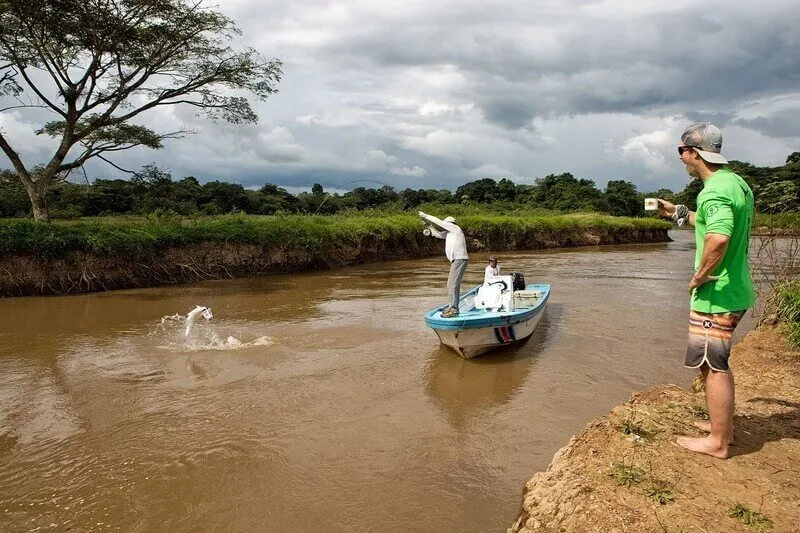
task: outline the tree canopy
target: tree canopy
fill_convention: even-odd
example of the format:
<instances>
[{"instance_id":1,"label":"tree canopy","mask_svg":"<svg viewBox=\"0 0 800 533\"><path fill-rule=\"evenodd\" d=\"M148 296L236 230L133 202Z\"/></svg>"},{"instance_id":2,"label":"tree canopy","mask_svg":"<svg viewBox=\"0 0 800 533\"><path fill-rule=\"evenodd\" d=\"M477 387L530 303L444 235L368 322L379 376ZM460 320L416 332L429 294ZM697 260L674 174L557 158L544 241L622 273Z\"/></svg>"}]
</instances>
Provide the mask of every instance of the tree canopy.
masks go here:
<instances>
[{"instance_id":1,"label":"tree canopy","mask_svg":"<svg viewBox=\"0 0 800 533\"><path fill-rule=\"evenodd\" d=\"M49 160L37 167L23 161L12 140L0 132L0 145L30 197L36 220L48 221L46 197L52 182L83 166L89 159L98 158L114 165L111 159L116 152L142 146L155 149L162 147L165 140L181 138L192 132L184 128L160 132L133 122L140 114L168 106L189 105L208 117L237 124L257 122L257 117L243 93L251 94L262 100L274 93L282 75L282 63L276 59L267 59L254 49L234 50L229 43L239 32L232 20L214 9L190 0L0 0L0 95L14 102L3 109L44 109L54 117L40 126L35 133L54 137L58 143Z\"/></svg>"},{"instance_id":2,"label":"tree canopy","mask_svg":"<svg viewBox=\"0 0 800 533\"><path fill-rule=\"evenodd\" d=\"M167 170L148 164L128 179L97 179L92 182L55 181L49 189L50 206L55 216L61 218L122 214L175 213L181 215L211 215L239 212L267 215L282 213L334 214L342 211L371 209L414 210L422 204L491 204L499 211L514 205L562 211L593 211L622 216L643 216L642 198L657 197L685 204L694 210L697 195L702 188L701 180L691 180L682 191L676 192L664 188L649 192L639 192L633 183L619 179L609 181L604 190L597 189L593 180L575 178L572 174L549 175L536 180L534 185L516 183L508 179L495 180L484 178L461 185L455 194L445 189L404 189L399 192L387 185L377 188L359 187L343 193L327 193L320 183L315 183L310 191L292 195L285 189L264 179L265 183L259 189L247 189L240 184L216 180L201 184L193 175L175 179ZM800 163L790 163L781 167L759 167L735 161L730 164L754 189L757 211L768 213L797 212L800 208ZM30 213L30 201L14 170L0 171L0 217L24 217Z\"/></svg>"}]
</instances>

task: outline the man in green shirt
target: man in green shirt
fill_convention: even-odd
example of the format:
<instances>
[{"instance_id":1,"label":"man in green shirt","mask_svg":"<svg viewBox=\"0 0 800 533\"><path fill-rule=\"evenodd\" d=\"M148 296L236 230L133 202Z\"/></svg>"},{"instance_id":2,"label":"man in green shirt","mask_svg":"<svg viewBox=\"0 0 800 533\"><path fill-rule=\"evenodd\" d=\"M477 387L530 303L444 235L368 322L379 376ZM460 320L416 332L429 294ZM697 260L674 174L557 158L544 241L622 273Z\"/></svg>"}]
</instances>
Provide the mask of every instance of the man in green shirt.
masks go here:
<instances>
[{"instance_id":1,"label":"man in green shirt","mask_svg":"<svg viewBox=\"0 0 800 533\"><path fill-rule=\"evenodd\" d=\"M725 167L727 160L721 155L722 135L719 129L711 123L696 123L682 134L678 154L689 175L703 181L703 188L697 198L697 213L689 211L687 207L659 199L659 214L676 220L680 226L687 222L694 227L696 240L695 273L688 286L691 296L689 341L685 363L687 367L700 369L705 386L710 423L696 422L697 427L710 433L707 437L695 438L683 436L677 439L677 444L689 450L724 459L728 457L728 448L733 439L734 383L733 374L728 365L733 332L745 311L755 303L756 296L749 269L748 256L750 233L754 212L754 197L751 189L742 178Z\"/></svg>"}]
</instances>

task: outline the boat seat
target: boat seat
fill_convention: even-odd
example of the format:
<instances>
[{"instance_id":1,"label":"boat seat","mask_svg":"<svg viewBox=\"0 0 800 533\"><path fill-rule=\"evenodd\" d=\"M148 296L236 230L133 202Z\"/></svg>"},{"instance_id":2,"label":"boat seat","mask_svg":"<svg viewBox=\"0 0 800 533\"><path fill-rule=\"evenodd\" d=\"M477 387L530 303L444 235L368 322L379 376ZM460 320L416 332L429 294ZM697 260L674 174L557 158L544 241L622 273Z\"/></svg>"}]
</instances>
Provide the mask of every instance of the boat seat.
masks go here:
<instances>
[{"instance_id":1,"label":"boat seat","mask_svg":"<svg viewBox=\"0 0 800 533\"><path fill-rule=\"evenodd\" d=\"M487 311L496 311L502 307L502 284L494 284L492 285L484 285L478 288L475 298L475 308L479 309L483 309Z\"/></svg>"},{"instance_id":2,"label":"boat seat","mask_svg":"<svg viewBox=\"0 0 800 533\"><path fill-rule=\"evenodd\" d=\"M537 302L542 296L542 292L537 290L518 290L514 292L514 298L515 308L524 308L536 306Z\"/></svg>"}]
</instances>

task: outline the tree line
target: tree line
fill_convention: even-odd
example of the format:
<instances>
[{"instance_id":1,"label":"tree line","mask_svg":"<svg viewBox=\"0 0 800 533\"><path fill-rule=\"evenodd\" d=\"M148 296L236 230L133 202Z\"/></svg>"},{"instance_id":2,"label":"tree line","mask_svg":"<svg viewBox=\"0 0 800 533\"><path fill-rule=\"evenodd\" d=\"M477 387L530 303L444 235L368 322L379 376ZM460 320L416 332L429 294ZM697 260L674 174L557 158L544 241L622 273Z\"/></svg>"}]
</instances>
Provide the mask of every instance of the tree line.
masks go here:
<instances>
[{"instance_id":1,"label":"tree line","mask_svg":"<svg viewBox=\"0 0 800 533\"><path fill-rule=\"evenodd\" d=\"M47 206L53 217L62 219L130 214L171 213L185 216L236 213L267 215L283 213L328 214L369 209L413 210L423 204L511 204L557 211L589 211L622 216L642 216L643 197L660 197L695 207L695 199L703 184L694 179L680 192L664 189L640 192L633 183L623 180L610 180L604 189L599 189L593 180L577 178L570 173L552 174L535 180L534 184L518 184L507 178L499 179L483 178L460 185L455 192L445 189L405 189L399 191L387 185L377 188L358 187L343 193L325 191L321 184L314 184L310 191L294 195L272 183L266 183L258 189L248 189L240 184L220 181L201 183L193 176L174 179L168 172L153 165L147 165L129 179L97 179L92 183L61 180L52 183L47 195ZM747 181L754 190L757 211L765 213L800 212L800 152L793 152L781 167L757 167L746 162L732 161L730 167ZM3 169L0 173L0 217L26 217L32 214L30 198L15 172Z\"/></svg>"}]
</instances>

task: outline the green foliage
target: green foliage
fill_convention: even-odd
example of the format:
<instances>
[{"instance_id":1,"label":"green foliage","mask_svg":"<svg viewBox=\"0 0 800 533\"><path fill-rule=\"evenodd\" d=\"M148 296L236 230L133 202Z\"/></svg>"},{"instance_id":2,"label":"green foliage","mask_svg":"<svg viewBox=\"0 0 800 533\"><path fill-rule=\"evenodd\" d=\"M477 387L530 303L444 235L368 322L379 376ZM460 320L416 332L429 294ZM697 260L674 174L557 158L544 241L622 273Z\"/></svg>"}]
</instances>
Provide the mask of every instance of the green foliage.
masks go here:
<instances>
[{"instance_id":1,"label":"green foliage","mask_svg":"<svg viewBox=\"0 0 800 533\"><path fill-rule=\"evenodd\" d=\"M231 20L213 6L187 0L130 1L124 0L87 1L83 0L36 1L3 0L0 17L0 93L16 96L28 89L35 97L18 98L18 102L32 101L30 107L44 107L60 119L34 127L35 132L56 138L58 147L38 174L21 162L13 146L20 140L6 138L2 149L15 166L19 179L26 185L37 220L49 221L46 197L54 180L80 168L93 157L104 159L120 151L140 146L158 149L165 139L183 138L190 130L159 132L131 122L140 114L166 106L186 104L212 119L221 119L234 124L257 122L257 116L241 92L250 93L262 101L274 93L283 73L281 61L266 58L251 48L236 50L229 45L240 32ZM147 210L166 206L145 203Z\"/></svg>"},{"instance_id":2,"label":"green foliage","mask_svg":"<svg viewBox=\"0 0 800 533\"><path fill-rule=\"evenodd\" d=\"M613 462L609 474L615 481L617 485L630 487L640 483L646 478L646 472L642 469L632 465L626 465L625 463Z\"/></svg>"},{"instance_id":3,"label":"green foliage","mask_svg":"<svg viewBox=\"0 0 800 533\"><path fill-rule=\"evenodd\" d=\"M255 216L242 214L191 218L183 217L170 210L158 210L143 217L93 217L70 222L60 222L49 225L22 219L0 219L0 253L30 254L40 258L58 257L75 250L103 254L150 254L166 246L213 242L254 244L273 249L297 249L325 261L327 257L336 256L340 246L361 243L363 239L413 248L419 247L423 241L420 218L412 214L368 211L334 216L303 215ZM573 235L575 239L586 232L633 231L669 228L669 224L649 219L629 219L597 215L549 216L494 216L486 214L475 214L461 217L460 224L471 239L513 248L522 245L536 246L538 238L569 245Z\"/></svg>"},{"instance_id":4,"label":"green foliage","mask_svg":"<svg viewBox=\"0 0 800 533\"><path fill-rule=\"evenodd\" d=\"M795 230L800 230L800 212L791 213L772 214L768 214L756 213L753 224L754 228L775 228Z\"/></svg>"},{"instance_id":5,"label":"green foliage","mask_svg":"<svg viewBox=\"0 0 800 533\"><path fill-rule=\"evenodd\" d=\"M631 411L625 419L621 422L620 427L623 434L633 436L644 441L652 440L655 433L654 431L648 430L644 427L641 421L637 420L635 411Z\"/></svg>"},{"instance_id":6,"label":"green foliage","mask_svg":"<svg viewBox=\"0 0 800 533\"><path fill-rule=\"evenodd\" d=\"M675 497L673 493L673 488L675 488L662 480L652 479L650 485L645 488L645 495L661 505L665 505L670 502L674 501Z\"/></svg>"},{"instance_id":7,"label":"green foliage","mask_svg":"<svg viewBox=\"0 0 800 533\"><path fill-rule=\"evenodd\" d=\"M168 172L153 165L146 165L129 180L95 180L94 184L59 181L50 186L49 207L61 213L81 213L84 217L105 214L144 214L156 211L172 211L184 216L202 214L215 216L240 212L261 215L294 214L314 214L329 215L362 211L403 212L423 210L454 215L493 213L536 215L588 212L655 219L655 214L643 215L644 197L658 197L696 208L696 196L702 188L701 180L691 180L683 191L675 193L667 188L640 194L632 183L622 180L610 180L601 192L590 179L578 179L567 173L537 179L535 185L517 184L505 177L498 182L487 177L461 185L454 194L447 190L407 188L400 192L385 184L378 188L358 187L346 192L326 192L321 184L315 183L311 191L293 195L275 184L266 183L257 190L244 189L243 185L216 180L201 184L192 175L176 181ZM730 166L751 183L756 194L756 227L800 230L800 199L796 198L800 187L800 161L776 169L755 167L747 163L733 161ZM0 178L0 216L24 216L31 211L24 201L25 189L15 181L16 173L3 171Z\"/></svg>"},{"instance_id":8,"label":"green foliage","mask_svg":"<svg viewBox=\"0 0 800 533\"><path fill-rule=\"evenodd\" d=\"M750 509L740 503L736 503L729 511L729 516L738 519L746 525L754 529L758 532L767 532L772 530L772 521L759 512Z\"/></svg>"},{"instance_id":9,"label":"green foliage","mask_svg":"<svg viewBox=\"0 0 800 533\"><path fill-rule=\"evenodd\" d=\"M643 201L637 193L636 188L632 183L620 180L613 180L608 182L605 193L606 199L609 205L610 213L617 216L641 216L643 213Z\"/></svg>"},{"instance_id":10,"label":"green foliage","mask_svg":"<svg viewBox=\"0 0 800 533\"><path fill-rule=\"evenodd\" d=\"M27 194L21 182L13 171L4 170L0 172L0 218L5 217L23 217L28 215L31 209L31 204Z\"/></svg>"},{"instance_id":11,"label":"green foliage","mask_svg":"<svg viewBox=\"0 0 800 533\"><path fill-rule=\"evenodd\" d=\"M800 282L795 281L784 283L774 288L777 301L777 312L791 347L800 348Z\"/></svg>"},{"instance_id":12,"label":"green foliage","mask_svg":"<svg viewBox=\"0 0 800 533\"><path fill-rule=\"evenodd\" d=\"M697 196L703 187L703 182L699 179L692 179L685 189L675 196L675 203L686 205L689 209L693 211L697 209L697 204L696 202Z\"/></svg>"},{"instance_id":13,"label":"green foliage","mask_svg":"<svg viewBox=\"0 0 800 533\"><path fill-rule=\"evenodd\" d=\"M765 213L784 213L796 209L800 201L800 188L796 183L787 180L785 181L777 181L765 184L759 188L759 193L756 197L756 207L758 211Z\"/></svg>"},{"instance_id":14,"label":"green foliage","mask_svg":"<svg viewBox=\"0 0 800 533\"><path fill-rule=\"evenodd\" d=\"M529 196L532 203L537 206L561 211L576 210L609 212L610 208L607 199L600 190L595 187L595 182L587 179L576 179L570 172L558 175L549 175L536 181L536 186Z\"/></svg>"}]
</instances>

